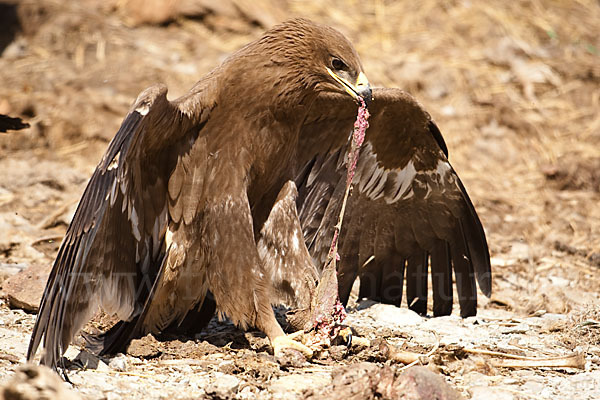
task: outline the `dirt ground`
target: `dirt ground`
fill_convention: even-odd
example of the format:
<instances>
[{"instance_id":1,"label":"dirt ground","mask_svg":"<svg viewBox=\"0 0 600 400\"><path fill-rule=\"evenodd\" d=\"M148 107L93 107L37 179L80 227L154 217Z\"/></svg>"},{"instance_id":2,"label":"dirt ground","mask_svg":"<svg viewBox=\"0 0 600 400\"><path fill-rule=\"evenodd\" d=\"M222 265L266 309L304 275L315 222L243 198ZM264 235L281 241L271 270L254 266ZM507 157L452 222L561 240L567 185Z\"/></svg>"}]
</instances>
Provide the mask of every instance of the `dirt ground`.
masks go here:
<instances>
[{"instance_id":1,"label":"dirt ground","mask_svg":"<svg viewBox=\"0 0 600 400\"><path fill-rule=\"evenodd\" d=\"M137 0L88 0L65 2L57 0L0 0L0 113L20 115L31 123L31 129L0 135L0 281L31 265L50 265L86 183L132 101L145 88L156 82L167 83L171 100L180 95L231 52L252 39L274 23L293 16L305 16L338 28L354 42L372 85L403 88L416 96L433 116L449 144L450 160L469 192L484 225L490 246L494 277L492 299L480 296L479 316L463 320L456 316L426 319L404 309L361 302L350 307L350 323L368 339L384 338L394 345L423 354L434 349L428 363L467 398L510 399L600 398L600 39L600 4L594 0L552 1L371 1L227 0L217 6L206 0L152 0L149 5ZM258 332L241 332L226 322L213 321L206 331L194 338L144 338L126 355L100 360L82 352L78 358L88 365L69 374L83 398L336 398L333 392L339 372L360 362L391 366L398 373L402 367L373 349L332 349L330 356L298 368L281 368L269 353L268 341ZM24 358L35 315L9 308L7 299L0 300L0 381L8 379ZM492 351L535 359L582 354L585 358L581 368L504 366Z\"/></svg>"}]
</instances>

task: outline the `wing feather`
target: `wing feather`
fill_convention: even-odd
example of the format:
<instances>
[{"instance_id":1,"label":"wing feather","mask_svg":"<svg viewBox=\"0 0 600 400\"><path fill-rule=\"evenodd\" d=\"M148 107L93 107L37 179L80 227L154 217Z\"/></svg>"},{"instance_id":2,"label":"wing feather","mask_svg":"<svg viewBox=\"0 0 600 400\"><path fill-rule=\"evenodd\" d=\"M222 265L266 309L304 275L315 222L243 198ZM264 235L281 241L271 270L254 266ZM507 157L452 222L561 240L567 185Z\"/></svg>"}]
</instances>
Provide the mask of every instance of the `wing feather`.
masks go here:
<instances>
[{"instance_id":1,"label":"wing feather","mask_svg":"<svg viewBox=\"0 0 600 400\"><path fill-rule=\"evenodd\" d=\"M43 338L45 351L42 362L55 368L73 337L89 319L99 303L107 312L115 313L126 322L140 316L148 303L153 285L159 275L167 249L164 244L164 234L167 222L166 201L182 202L175 191L169 195L167 187L177 187L178 181L168 182L173 170L179 168L177 155L186 151L198 136L198 132L214 103L210 101L212 83L209 79L202 81L187 95L173 102L167 101L165 85L154 86L140 93L90 179L60 248L43 295L37 320L34 326L27 356L31 361Z\"/></svg>"},{"instance_id":2,"label":"wing feather","mask_svg":"<svg viewBox=\"0 0 600 400\"><path fill-rule=\"evenodd\" d=\"M348 203L342 231L340 257L348 263L340 263L340 297L345 302L355 277L361 278L360 295L400 306L402 294L402 281L406 281L406 293L408 306L421 314L427 311L428 272L430 267L433 284L434 315L450 314L452 307L452 266L455 274L461 316L474 315L476 311L476 278L483 293L489 296L491 292L491 273L487 243L481 223L462 183L447 160L447 147L439 130L430 117L412 97L398 89L376 89L371 107L371 119L354 178L354 188ZM298 209L308 249L317 262L322 262L328 249L339 212L345 181L345 155L356 112L350 101L340 96L325 95L313 108L302 133L306 137L317 136L317 131L331 142L321 147L316 146L311 150L308 146L300 150L311 170L297 180L299 190ZM351 246L344 246L345 240L350 240ZM363 266L371 256L375 259Z\"/></svg>"}]
</instances>

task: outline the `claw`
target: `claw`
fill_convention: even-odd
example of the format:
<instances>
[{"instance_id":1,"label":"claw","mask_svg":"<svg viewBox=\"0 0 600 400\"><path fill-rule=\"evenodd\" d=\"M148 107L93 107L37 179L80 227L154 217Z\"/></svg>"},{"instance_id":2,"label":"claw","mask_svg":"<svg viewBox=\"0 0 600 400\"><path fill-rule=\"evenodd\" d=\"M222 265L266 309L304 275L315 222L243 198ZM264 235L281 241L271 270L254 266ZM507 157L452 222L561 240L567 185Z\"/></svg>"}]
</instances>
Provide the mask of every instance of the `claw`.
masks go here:
<instances>
[{"instance_id":1,"label":"claw","mask_svg":"<svg viewBox=\"0 0 600 400\"><path fill-rule=\"evenodd\" d=\"M338 336L339 336L344 340L346 347L350 348L352 344L352 338L353 340L352 332L351 328L347 327L345 328L340 330L338 334Z\"/></svg>"},{"instance_id":2,"label":"claw","mask_svg":"<svg viewBox=\"0 0 600 400\"><path fill-rule=\"evenodd\" d=\"M345 327L339 331L338 336L344 340L347 347L370 347L370 342L368 339L358 336L353 335L350 327Z\"/></svg>"},{"instance_id":3,"label":"claw","mask_svg":"<svg viewBox=\"0 0 600 400\"><path fill-rule=\"evenodd\" d=\"M284 349L292 349L297 351L301 353L308 359L312 358L313 352L309 347L293 339L297 337L302 336L303 332L301 330L299 335L296 331L296 333L289 335L284 335L276 337L272 342L272 346L276 357L282 355Z\"/></svg>"}]
</instances>

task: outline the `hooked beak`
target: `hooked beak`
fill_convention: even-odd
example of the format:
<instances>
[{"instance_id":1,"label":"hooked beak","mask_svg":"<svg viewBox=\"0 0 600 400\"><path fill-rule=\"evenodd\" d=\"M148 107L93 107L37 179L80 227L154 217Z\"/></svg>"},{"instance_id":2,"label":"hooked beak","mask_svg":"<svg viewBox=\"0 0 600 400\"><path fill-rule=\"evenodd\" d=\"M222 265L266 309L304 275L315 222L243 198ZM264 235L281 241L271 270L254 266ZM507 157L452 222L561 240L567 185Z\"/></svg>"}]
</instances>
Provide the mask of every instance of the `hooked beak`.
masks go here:
<instances>
[{"instance_id":1,"label":"hooked beak","mask_svg":"<svg viewBox=\"0 0 600 400\"><path fill-rule=\"evenodd\" d=\"M343 86L347 93L357 100L360 96L364 101L367 106L368 106L373 98L372 95L372 90L364 72L360 72L354 85L344 78L340 77L327 67L327 72L338 82Z\"/></svg>"}]
</instances>

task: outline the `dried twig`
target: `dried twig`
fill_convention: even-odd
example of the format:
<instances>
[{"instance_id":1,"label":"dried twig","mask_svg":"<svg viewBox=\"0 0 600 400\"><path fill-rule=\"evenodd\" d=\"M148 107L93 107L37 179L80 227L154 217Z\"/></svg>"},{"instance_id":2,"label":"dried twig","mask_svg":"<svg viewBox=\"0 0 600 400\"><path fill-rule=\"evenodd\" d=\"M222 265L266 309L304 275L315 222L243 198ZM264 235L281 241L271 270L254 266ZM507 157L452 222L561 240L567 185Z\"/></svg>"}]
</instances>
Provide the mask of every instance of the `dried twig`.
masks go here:
<instances>
[{"instance_id":1,"label":"dried twig","mask_svg":"<svg viewBox=\"0 0 600 400\"><path fill-rule=\"evenodd\" d=\"M158 363L159 365L170 366L206 366L210 364L217 364L217 362L213 362L206 360L202 360L187 358L181 359L175 359L159 360Z\"/></svg>"},{"instance_id":2,"label":"dried twig","mask_svg":"<svg viewBox=\"0 0 600 400\"><path fill-rule=\"evenodd\" d=\"M561 357L555 357L531 359L515 359L493 360L491 364L495 367L514 368L570 368L585 369L585 356L581 353L575 353L573 354Z\"/></svg>"},{"instance_id":3,"label":"dried twig","mask_svg":"<svg viewBox=\"0 0 600 400\"><path fill-rule=\"evenodd\" d=\"M583 369L585 368L585 356L581 353L574 353L566 356L546 357L542 358L538 357L533 357L523 356L500 352L481 349L476 349L462 348L461 351L472 354L488 355L489 356L505 358L509 360L493 360L492 365L496 367L519 368L540 368L544 367L553 368L566 368L564 367Z\"/></svg>"},{"instance_id":4,"label":"dried twig","mask_svg":"<svg viewBox=\"0 0 600 400\"><path fill-rule=\"evenodd\" d=\"M156 379L157 377L156 375L140 374L141 373L123 371L109 370L94 370L97 372L101 372L109 374L119 375L132 376L136 377L152 379Z\"/></svg>"},{"instance_id":5,"label":"dried twig","mask_svg":"<svg viewBox=\"0 0 600 400\"><path fill-rule=\"evenodd\" d=\"M435 332L431 332L436 336L436 343L430 351L425 354L410 352L401 350L390 344L385 340L379 341L379 352L385 357L391 361L406 364L401 370L409 368L419 363L425 364L432 355L436 353L440 346L439 336Z\"/></svg>"}]
</instances>

